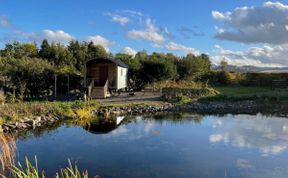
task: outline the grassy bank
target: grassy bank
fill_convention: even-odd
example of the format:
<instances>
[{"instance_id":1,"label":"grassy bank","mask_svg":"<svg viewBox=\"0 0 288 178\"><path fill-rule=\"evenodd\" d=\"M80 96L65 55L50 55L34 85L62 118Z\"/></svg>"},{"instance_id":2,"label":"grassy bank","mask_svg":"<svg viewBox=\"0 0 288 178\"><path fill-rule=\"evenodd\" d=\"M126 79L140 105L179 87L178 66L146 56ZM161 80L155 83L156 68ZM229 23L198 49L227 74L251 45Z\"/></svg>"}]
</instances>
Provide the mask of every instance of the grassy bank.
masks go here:
<instances>
[{"instance_id":1,"label":"grassy bank","mask_svg":"<svg viewBox=\"0 0 288 178\"><path fill-rule=\"evenodd\" d=\"M28 118L32 118L38 116L46 115L50 115L67 118L87 118L92 117L91 111L103 108L119 107L140 106L160 106L165 103L160 101L128 102L116 103L100 104L96 101L91 101L87 102L81 101L73 101L71 102L28 102L12 103L14 104L7 103L3 105L0 105L0 125L4 123L10 122L14 122L21 119Z\"/></svg>"},{"instance_id":2,"label":"grassy bank","mask_svg":"<svg viewBox=\"0 0 288 178\"><path fill-rule=\"evenodd\" d=\"M84 111L86 111L99 108L99 104L98 103L94 101L88 102L79 101L76 101L72 102L23 102L10 104L10 103L5 104L0 106L0 124L9 121L16 121L20 119L29 118L37 116L45 115L49 115L61 116L71 118L83 115L87 112Z\"/></svg>"}]
</instances>

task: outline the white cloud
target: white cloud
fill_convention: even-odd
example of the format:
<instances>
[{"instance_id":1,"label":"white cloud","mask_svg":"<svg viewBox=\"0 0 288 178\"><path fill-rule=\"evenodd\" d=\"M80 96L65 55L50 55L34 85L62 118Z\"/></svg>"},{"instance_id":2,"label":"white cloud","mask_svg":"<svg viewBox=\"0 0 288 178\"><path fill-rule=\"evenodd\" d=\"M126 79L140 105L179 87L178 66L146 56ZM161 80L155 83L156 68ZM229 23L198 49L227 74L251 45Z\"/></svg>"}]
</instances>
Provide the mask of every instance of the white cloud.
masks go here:
<instances>
[{"instance_id":1,"label":"white cloud","mask_svg":"<svg viewBox=\"0 0 288 178\"><path fill-rule=\"evenodd\" d=\"M75 37L74 37L68 33L67 33L62 30L55 31L47 29L44 30L40 32L31 32L33 33L22 32L21 34L25 42L25 39L31 41L41 42L43 39L47 39L49 42L53 42L65 44L69 43L70 41L75 39Z\"/></svg>"},{"instance_id":2,"label":"white cloud","mask_svg":"<svg viewBox=\"0 0 288 178\"><path fill-rule=\"evenodd\" d=\"M226 16L220 12L216 11L212 11L212 17L218 20L225 20L226 18Z\"/></svg>"},{"instance_id":3,"label":"white cloud","mask_svg":"<svg viewBox=\"0 0 288 178\"><path fill-rule=\"evenodd\" d=\"M288 6L283 4L279 2L275 2L267 1L269 2L264 3L264 7L271 8L281 9L284 10L288 10Z\"/></svg>"},{"instance_id":4,"label":"white cloud","mask_svg":"<svg viewBox=\"0 0 288 178\"><path fill-rule=\"evenodd\" d=\"M105 38L99 35L94 35L96 36L88 36L86 40L86 41L91 42L92 42L96 45L102 45L108 52L109 50L109 46L113 44L114 43Z\"/></svg>"},{"instance_id":5,"label":"white cloud","mask_svg":"<svg viewBox=\"0 0 288 178\"><path fill-rule=\"evenodd\" d=\"M43 30L41 34L42 34L42 38L45 38L51 41L57 42L64 43L70 42L71 40L75 39L73 36L68 33L65 32L61 30L55 31L50 30L46 29L47 30Z\"/></svg>"},{"instance_id":6,"label":"white cloud","mask_svg":"<svg viewBox=\"0 0 288 178\"><path fill-rule=\"evenodd\" d=\"M121 23L120 24L120 25L125 26L126 26L129 21L130 21L129 18L117 15L116 15L112 17L112 21L117 22Z\"/></svg>"},{"instance_id":7,"label":"white cloud","mask_svg":"<svg viewBox=\"0 0 288 178\"><path fill-rule=\"evenodd\" d=\"M215 64L220 64L221 60L226 60L230 65L243 66L248 65L252 66L267 67L279 67L288 66L288 62L286 58L288 55L288 45L280 45L268 46L268 45L261 47L253 47L249 48L245 51L234 51L225 49L219 45L215 45L216 51L216 55L212 57L212 62Z\"/></svg>"},{"instance_id":8,"label":"white cloud","mask_svg":"<svg viewBox=\"0 0 288 178\"><path fill-rule=\"evenodd\" d=\"M201 54L200 53L199 51L194 48L185 46L184 45L173 42L170 42L165 46L167 50L174 51L178 51L183 52L187 54L190 53L197 55Z\"/></svg>"},{"instance_id":9,"label":"white cloud","mask_svg":"<svg viewBox=\"0 0 288 178\"><path fill-rule=\"evenodd\" d=\"M219 39L227 40L246 43L257 43L280 44L284 44L288 43L287 18L288 20L288 6L283 4L279 2L266 2L260 7L241 7L237 8L231 12L222 13L217 11L212 11L212 17L214 18L223 24L221 28L216 32L215 37Z\"/></svg>"},{"instance_id":10,"label":"white cloud","mask_svg":"<svg viewBox=\"0 0 288 178\"><path fill-rule=\"evenodd\" d=\"M152 22L150 18L149 17L146 21L146 29L142 30L136 30L134 29L128 32L128 37L132 39L139 39L151 41L155 43L161 43L165 41L165 37L160 33L160 29L155 26Z\"/></svg>"},{"instance_id":11,"label":"white cloud","mask_svg":"<svg viewBox=\"0 0 288 178\"><path fill-rule=\"evenodd\" d=\"M139 11L129 10L121 10L120 12L132 15L133 16L137 16L141 17L145 15L143 13Z\"/></svg>"},{"instance_id":12,"label":"white cloud","mask_svg":"<svg viewBox=\"0 0 288 178\"><path fill-rule=\"evenodd\" d=\"M124 47L121 52L125 54L132 55L130 56L135 56L137 52L137 51L133 49L130 47Z\"/></svg>"},{"instance_id":13,"label":"white cloud","mask_svg":"<svg viewBox=\"0 0 288 178\"><path fill-rule=\"evenodd\" d=\"M121 26L126 26L130 21L131 20L127 17L116 14L111 13L107 13L104 15L110 16L112 21L115 22L119 23Z\"/></svg>"}]
</instances>

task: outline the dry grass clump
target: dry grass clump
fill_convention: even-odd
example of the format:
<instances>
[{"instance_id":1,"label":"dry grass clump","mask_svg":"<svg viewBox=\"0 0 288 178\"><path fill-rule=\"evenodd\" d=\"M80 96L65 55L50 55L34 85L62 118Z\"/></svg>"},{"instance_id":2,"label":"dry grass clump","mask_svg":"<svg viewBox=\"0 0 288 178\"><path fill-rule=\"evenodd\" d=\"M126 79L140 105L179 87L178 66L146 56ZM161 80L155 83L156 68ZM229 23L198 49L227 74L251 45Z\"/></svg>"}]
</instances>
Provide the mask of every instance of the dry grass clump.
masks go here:
<instances>
[{"instance_id":1,"label":"dry grass clump","mask_svg":"<svg viewBox=\"0 0 288 178\"><path fill-rule=\"evenodd\" d=\"M195 82L191 81L192 82L183 80L178 81L172 80L166 80L168 81L163 81L155 83L155 88L156 90L160 90L162 88L188 88L199 89L208 88L208 84L206 83Z\"/></svg>"},{"instance_id":2,"label":"dry grass clump","mask_svg":"<svg viewBox=\"0 0 288 178\"><path fill-rule=\"evenodd\" d=\"M4 175L13 167L14 163L16 149L16 145L13 137L6 135L0 134L0 170L0 174L2 177L6 177Z\"/></svg>"},{"instance_id":3,"label":"dry grass clump","mask_svg":"<svg viewBox=\"0 0 288 178\"><path fill-rule=\"evenodd\" d=\"M78 118L81 119L88 119L94 117L91 109L89 107L87 108L80 108L75 110L75 112Z\"/></svg>"}]
</instances>

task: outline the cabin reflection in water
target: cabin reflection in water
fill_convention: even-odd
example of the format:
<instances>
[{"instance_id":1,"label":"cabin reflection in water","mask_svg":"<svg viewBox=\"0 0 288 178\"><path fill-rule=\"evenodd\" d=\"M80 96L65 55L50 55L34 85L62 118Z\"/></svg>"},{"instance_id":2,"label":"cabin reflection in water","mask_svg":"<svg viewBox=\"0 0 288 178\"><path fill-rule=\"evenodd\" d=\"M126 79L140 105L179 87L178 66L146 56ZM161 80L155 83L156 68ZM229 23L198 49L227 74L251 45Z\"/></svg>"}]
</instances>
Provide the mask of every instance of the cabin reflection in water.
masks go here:
<instances>
[{"instance_id":1,"label":"cabin reflection in water","mask_svg":"<svg viewBox=\"0 0 288 178\"><path fill-rule=\"evenodd\" d=\"M95 120L85 124L83 127L86 130L91 133L96 134L106 134L116 129L121 124L124 119L124 116L117 116L116 118L108 119L104 119L104 118L99 120Z\"/></svg>"}]
</instances>

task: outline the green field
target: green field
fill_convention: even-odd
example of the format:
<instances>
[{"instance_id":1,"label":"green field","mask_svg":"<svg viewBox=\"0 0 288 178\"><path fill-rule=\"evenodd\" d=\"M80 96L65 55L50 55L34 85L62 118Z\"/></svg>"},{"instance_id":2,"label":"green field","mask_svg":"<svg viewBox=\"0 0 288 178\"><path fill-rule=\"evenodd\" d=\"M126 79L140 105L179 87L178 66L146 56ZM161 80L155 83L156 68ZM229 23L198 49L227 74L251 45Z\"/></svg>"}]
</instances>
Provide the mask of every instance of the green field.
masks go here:
<instances>
[{"instance_id":1,"label":"green field","mask_svg":"<svg viewBox=\"0 0 288 178\"><path fill-rule=\"evenodd\" d=\"M269 88L253 87L216 87L214 88L222 94L222 95L234 97L232 96L251 96L256 95L271 94L276 92L277 94L277 91L273 91L273 90Z\"/></svg>"},{"instance_id":2,"label":"green field","mask_svg":"<svg viewBox=\"0 0 288 178\"><path fill-rule=\"evenodd\" d=\"M216 90L219 91L219 95L212 97L205 98L205 99L212 100L245 100L250 99L248 100L269 101L288 101L288 89L274 90L270 88L260 87L215 87Z\"/></svg>"}]
</instances>

